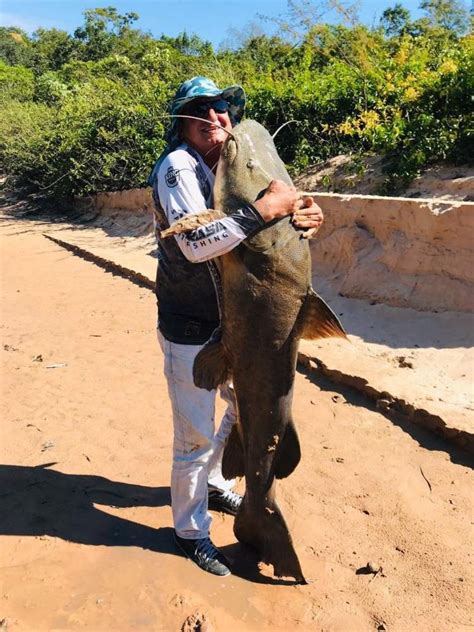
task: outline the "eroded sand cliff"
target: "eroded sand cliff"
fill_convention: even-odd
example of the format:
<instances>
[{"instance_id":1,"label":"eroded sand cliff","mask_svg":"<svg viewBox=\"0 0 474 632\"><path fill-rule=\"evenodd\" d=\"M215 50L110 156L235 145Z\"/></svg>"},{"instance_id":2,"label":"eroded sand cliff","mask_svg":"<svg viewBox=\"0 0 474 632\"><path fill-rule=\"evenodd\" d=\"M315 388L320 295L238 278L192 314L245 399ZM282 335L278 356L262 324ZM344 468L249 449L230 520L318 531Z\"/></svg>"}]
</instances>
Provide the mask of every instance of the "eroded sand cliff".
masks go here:
<instances>
[{"instance_id":1,"label":"eroded sand cliff","mask_svg":"<svg viewBox=\"0 0 474 632\"><path fill-rule=\"evenodd\" d=\"M394 306L433 311L471 311L474 306L474 272L472 250L472 237L474 233L474 203L470 202L427 199L390 198L373 196L326 194L317 193L314 197L324 210L325 222L317 238L311 244L315 270L331 282L337 291L345 296L379 302Z\"/></svg>"}]
</instances>

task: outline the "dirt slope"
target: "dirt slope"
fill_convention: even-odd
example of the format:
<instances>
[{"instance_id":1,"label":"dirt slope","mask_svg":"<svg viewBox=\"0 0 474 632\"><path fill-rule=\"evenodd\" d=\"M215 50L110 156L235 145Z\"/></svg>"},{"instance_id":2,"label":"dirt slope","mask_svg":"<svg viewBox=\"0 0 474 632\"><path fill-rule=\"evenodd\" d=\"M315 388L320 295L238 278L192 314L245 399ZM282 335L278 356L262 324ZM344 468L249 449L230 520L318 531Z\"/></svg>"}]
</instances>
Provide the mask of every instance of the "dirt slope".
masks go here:
<instances>
[{"instance_id":1,"label":"dirt slope","mask_svg":"<svg viewBox=\"0 0 474 632\"><path fill-rule=\"evenodd\" d=\"M368 195L382 195L386 176L383 171L384 165L384 158L379 156L365 156L360 158L342 154L334 157L321 164L312 165L295 178L295 183L299 188L309 191L329 191L337 193L350 193ZM474 197L474 167L466 165L455 165L439 164L428 168L410 182L406 188L397 192L398 196L418 198L436 198L444 200L459 200L472 201Z\"/></svg>"},{"instance_id":2,"label":"dirt slope","mask_svg":"<svg viewBox=\"0 0 474 632\"><path fill-rule=\"evenodd\" d=\"M472 624L471 524L472 476L464 455L409 424L391 422L350 392L334 392L330 384L301 373L297 375L294 411L303 447L303 461L293 475L279 485L279 495L306 575L314 580L310 585L294 587L272 582L256 572L252 559L235 545L231 518L215 514L213 533L215 540L236 563L236 575L223 580L205 574L177 554L172 543L168 485L171 447L170 409L154 329L154 299L151 292L106 272L47 241L29 222L5 222L2 228L2 406L0 486L0 619L11 630L180 630L189 616L204 612L213 630L425 630L429 631L468 630ZM364 568L369 560L379 572L366 574Z\"/></svg>"}]
</instances>

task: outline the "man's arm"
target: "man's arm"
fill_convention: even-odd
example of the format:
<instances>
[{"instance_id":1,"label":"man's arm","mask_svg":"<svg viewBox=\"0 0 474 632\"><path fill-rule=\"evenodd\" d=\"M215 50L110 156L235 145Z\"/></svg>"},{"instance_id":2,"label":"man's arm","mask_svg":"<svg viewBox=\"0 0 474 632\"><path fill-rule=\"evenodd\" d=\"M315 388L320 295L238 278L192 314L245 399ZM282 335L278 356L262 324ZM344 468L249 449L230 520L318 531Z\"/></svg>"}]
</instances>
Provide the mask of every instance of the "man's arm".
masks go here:
<instances>
[{"instance_id":1,"label":"man's arm","mask_svg":"<svg viewBox=\"0 0 474 632\"><path fill-rule=\"evenodd\" d=\"M246 205L234 213L195 229L175 236L178 244L185 257L192 262L202 262L222 255L230 251L245 239L260 229L267 223L294 213L293 222L297 228L319 228L323 220L321 210L309 196L302 201L298 196L296 189L279 180L273 180L264 195L252 205ZM187 152L183 151L169 157L158 174L158 194L165 213L170 224L188 214L194 214L204 211L206 204L196 173L194 165ZM165 177L171 168L174 178Z\"/></svg>"},{"instance_id":2,"label":"man's arm","mask_svg":"<svg viewBox=\"0 0 474 632\"><path fill-rule=\"evenodd\" d=\"M191 231L175 237L184 256L192 262L202 262L229 252L246 238L264 225L265 221L252 206L244 206L234 213ZM158 174L157 191L163 210L170 224L188 214L195 214L206 210L206 202L198 180L193 160L186 152L182 151L169 156L164 162Z\"/></svg>"}]
</instances>

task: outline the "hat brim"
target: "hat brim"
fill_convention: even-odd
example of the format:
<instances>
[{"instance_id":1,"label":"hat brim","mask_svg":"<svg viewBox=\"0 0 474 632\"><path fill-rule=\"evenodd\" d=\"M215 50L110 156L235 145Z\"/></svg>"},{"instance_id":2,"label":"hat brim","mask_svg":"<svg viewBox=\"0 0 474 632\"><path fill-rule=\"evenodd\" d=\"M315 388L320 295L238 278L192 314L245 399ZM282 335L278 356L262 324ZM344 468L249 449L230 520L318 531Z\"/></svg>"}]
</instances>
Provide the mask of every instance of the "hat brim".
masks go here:
<instances>
[{"instance_id":1,"label":"hat brim","mask_svg":"<svg viewBox=\"0 0 474 632\"><path fill-rule=\"evenodd\" d=\"M229 108L231 119L233 124L237 124L242 118L244 113L246 101L246 97L244 89L239 85L233 85L221 90L214 90L210 88L202 93L197 95L175 99L171 107L171 114L180 114L185 107L193 101L221 96L229 103Z\"/></svg>"}]
</instances>

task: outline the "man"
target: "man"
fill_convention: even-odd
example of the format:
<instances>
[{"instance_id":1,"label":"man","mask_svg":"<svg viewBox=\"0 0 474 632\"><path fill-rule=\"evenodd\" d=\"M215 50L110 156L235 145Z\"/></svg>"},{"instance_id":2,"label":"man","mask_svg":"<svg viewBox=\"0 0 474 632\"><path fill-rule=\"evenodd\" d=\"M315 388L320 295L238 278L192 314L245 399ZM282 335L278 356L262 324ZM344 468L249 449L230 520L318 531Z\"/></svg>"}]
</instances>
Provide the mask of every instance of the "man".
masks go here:
<instances>
[{"instance_id":1,"label":"man","mask_svg":"<svg viewBox=\"0 0 474 632\"><path fill-rule=\"evenodd\" d=\"M173 118L167 135L168 145L156 164L150 177L155 204L155 222L158 244L157 298L158 302L158 337L164 356L164 366L173 413L174 436L171 487L172 508L176 542L185 554L204 570L222 576L230 574L229 563L208 538L211 521L208 507L235 515L243 498L231 490L235 481L226 481L221 474L221 462L224 445L236 417L232 386L226 383L219 389L228 406L217 433L214 428L215 393L194 387L192 372L194 358L219 325L219 274L212 259L229 251L254 232L265 229L267 222L292 214L297 228L318 228L323 220L321 211L311 198L299 202L295 189L280 181L273 181L261 199L203 228L166 240L160 240L160 231L187 213L197 213L211 207L215 168L227 133L244 116L245 92L239 85L220 90L209 78L195 77L180 85L170 108L171 114L196 118Z\"/></svg>"}]
</instances>

